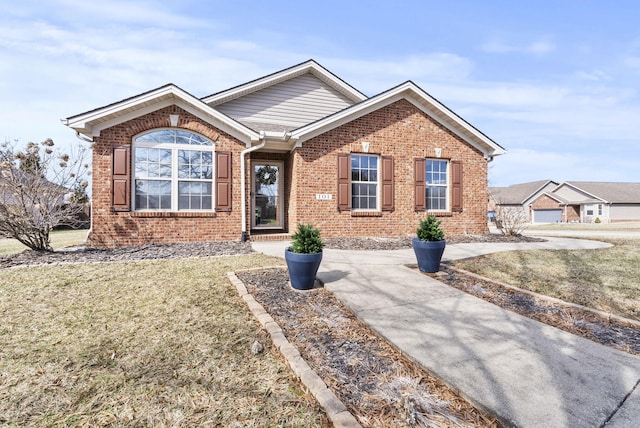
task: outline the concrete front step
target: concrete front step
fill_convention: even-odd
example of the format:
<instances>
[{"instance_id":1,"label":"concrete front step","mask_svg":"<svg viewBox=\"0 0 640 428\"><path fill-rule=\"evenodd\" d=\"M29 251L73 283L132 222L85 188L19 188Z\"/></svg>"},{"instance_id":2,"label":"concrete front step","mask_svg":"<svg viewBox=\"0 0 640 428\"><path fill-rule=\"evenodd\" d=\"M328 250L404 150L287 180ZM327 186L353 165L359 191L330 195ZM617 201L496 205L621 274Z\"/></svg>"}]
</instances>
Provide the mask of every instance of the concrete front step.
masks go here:
<instances>
[{"instance_id":1,"label":"concrete front step","mask_svg":"<svg viewBox=\"0 0 640 428\"><path fill-rule=\"evenodd\" d=\"M261 241L286 241L291 240L291 234L287 233L273 233L255 234L256 233L250 235L250 240L254 242Z\"/></svg>"}]
</instances>

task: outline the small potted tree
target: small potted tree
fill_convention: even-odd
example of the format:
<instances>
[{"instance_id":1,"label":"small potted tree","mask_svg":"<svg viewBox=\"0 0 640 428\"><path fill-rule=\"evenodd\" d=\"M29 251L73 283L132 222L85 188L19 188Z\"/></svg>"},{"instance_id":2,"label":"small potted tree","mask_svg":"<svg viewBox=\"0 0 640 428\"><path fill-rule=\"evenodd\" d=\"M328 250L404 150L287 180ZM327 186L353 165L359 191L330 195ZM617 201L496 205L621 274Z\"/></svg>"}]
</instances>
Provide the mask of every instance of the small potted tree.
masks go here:
<instances>
[{"instance_id":1,"label":"small potted tree","mask_svg":"<svg viewBox=\"0 0 640 428\"><path fill-rule=\"evenodd\" d=\"M285 258L289 272L291 284L293 288L301 290L308 290L313 288L317 272L319 268L322 258L322 251L324 244L320 236L320 231L312 225L304 225L300 224L296 232L292 237L292 245L285 250Z\"/></svg>"},{"instance_id":2,"label":"small potted tree","mask_svg":"<svg viewBox=\"0 0 640 428\"><path fill-rule=\"evenodd\" d=\"M433 216L427 216L426 219L420 221L419 226L416 231L417 237L413 238L412 245L417 259L419 270L423 272L435 272L439 271L440 264L446 243L444 236L444 230L440 227L441 221Z\"/></svg>"}]
</instances>

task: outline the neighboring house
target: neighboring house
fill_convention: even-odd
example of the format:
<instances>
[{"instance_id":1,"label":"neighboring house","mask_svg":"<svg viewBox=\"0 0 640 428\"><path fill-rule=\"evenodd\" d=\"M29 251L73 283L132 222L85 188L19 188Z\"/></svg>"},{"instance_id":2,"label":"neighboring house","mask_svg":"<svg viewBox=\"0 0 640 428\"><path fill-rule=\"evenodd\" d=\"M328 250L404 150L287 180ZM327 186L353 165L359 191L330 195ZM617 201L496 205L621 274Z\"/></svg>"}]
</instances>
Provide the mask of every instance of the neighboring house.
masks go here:
<instances>
[{"instance_id":1,"label":"neighboring house","mask_svg":"<svg viewBox=\"0 0 640 428\"><path fill-rule=\"evenodd\" d=\"M567 211L577 213L577 221L588 223L593 222L598 219L604 223L626 221L640 221L640 183L622 182L585 182L571 181L562 183L553 193L561 201L561 205L567 207Z\"/></svg>"},{"instance_id":2,"label":"neighboring house","mask_svg":"<svg viewBox=\"0 0 640 428\"><path fill-rule=\"evenodd\" d=\"M312 223L321 229L323 237L352 236L404 236L414 234L419 220L429 213L441 218L447 234L486 233L487 164L504 149L410 81L369 98L312 60L230 89L199 99L172 84L66 119L62 122L93 142L92 228L88 243L100 247L193 241L255 239L268 234L285 234L296 229L298 223Z\"/></svg>"},{"instance_id":3,"label":"neighboring house","mask_svg":"<svg viewBox=\"0 0 640 428\"><path fill-rule=\"evenodd\" d=\"M542 219L547 213L545 208L541 207L535 212L530 209L531 203L541 195L554 189L558 186L557 182L550 180L539 181L517 184L506 187L491 187L489 190L489 212L494 214L498 206L505 208L516 210L521 210L527 221L532 221L533 217Z\"/></svg>"},{"instance_id":4,"label":"neighboring house","mask_svg":"<svg viewBox=\"0 0 640 428\"><path fill-rule=\"evenodd\" d=\"M571 181L558 184L550 180L519 184L506 187L490 188L491 199L489 205L489 210L495 209L495 206L512 207L516 206L523 210L532 223L567 223L576 222L591 223L597 220L603 222L640 221L640 183L608 182L583 182ZM531 191L525 199L521 197L529 191ZM538 185L544 183L543 187Z\"/></svg>"}]
</instances>

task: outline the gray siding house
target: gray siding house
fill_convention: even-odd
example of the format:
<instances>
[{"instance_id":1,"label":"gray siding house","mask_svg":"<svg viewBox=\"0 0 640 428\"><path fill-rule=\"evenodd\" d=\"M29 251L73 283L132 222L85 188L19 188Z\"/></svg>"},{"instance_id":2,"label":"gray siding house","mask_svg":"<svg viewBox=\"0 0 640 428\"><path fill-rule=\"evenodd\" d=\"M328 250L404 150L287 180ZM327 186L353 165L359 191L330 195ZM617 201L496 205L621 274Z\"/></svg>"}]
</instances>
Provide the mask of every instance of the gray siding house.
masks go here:
<instances>
[{"instance_id":1,"label":"gray siding house","mask_svg":"<svg viewBox=\"0 0 640 428\"><path fill-rule=\"evenodd\" d=\"M640 183L630 182L601 182L569 181L559 184L551 180L544 180L535 182L523 183L505 187L493 187L489 189L489 211L495 210L499 207L515 207L521 209L531 223L550 223L571 222L592 223L598 221L605 223L628 221L640 221Z\"/></svg>"}]
</instances>

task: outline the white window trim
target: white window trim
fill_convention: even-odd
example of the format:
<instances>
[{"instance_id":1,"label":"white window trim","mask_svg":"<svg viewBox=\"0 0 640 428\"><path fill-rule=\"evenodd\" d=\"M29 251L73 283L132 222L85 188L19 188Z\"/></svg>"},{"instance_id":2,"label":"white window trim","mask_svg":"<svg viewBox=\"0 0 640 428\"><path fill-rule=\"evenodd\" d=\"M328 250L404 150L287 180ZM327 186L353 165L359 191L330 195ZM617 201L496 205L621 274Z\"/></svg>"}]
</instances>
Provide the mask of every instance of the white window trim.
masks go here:
<instances>
[{"instance_id":1,"label":"white window trim","mask_svg":"<svg viewBox=\"0 0 640 428\"><path fill-rule=\"evenodd\" d=\"M145 142L136 142L135 139L140 136L151 132L164 130L166 128L158 128L141 133L133 137L132 142L131 165L131 201L132 211L141 212L169 212L192 213L208 213L215 212L216 191L215 180L215 164L216 160L215 145L199 145ZM139 148L170 149L172 158L171 164L172 170L172 177L169 179L161 177L147 178L138 178L141 180L158 180L171 181L171 209L158 209L136 208L136 173L135 152ZM178 150L205 151L211 151L212 155L212 179L190 179L181 181L207 182L211 182L212 190L212 208L196 210L188 209L178 210L178 183L181 179L178 176ZM194 134L201 135L197 133L187 130L183 130Z\"/></svg>"},{"instance_id":2,"label":"white window trim","mask_svg":"<svg viewBox=\"0 0 640 428\"><path fill-rule=\"evenodd\" d=\"M376 208L366 208L368 209L360 208L353 208L353 199L351 202L352 207L351 208L351 212L381 212L381 156L377 154L361 153L351 153L349 158L350 166L350 198L353 198L352 189L353 184L370 184L374 182L368 181L355 181L351 180L351 175L352 171L351 166L351 156L362 156L375 157L377 161L376 169L377 173L376 190Z\"/></svg>"},{"instance_id":3,"label":"white window trim","mask_svg":"<svg viewBox=\"0 0 640 428\"><path fill-rule=\"evenodd\" d=\"M425 158L425 204L426 211L439 213L444 212L451 212L451 198L452 200L451 191L451 161L447 159L431 158ZM447 167L446 174L446 184L432 184L430 185L427 181L427 176L428 178L426 167L427 163L426 161L433 161L446 162ZM429 200L426 194L428 187L442 187L446 188L446 205L444 209L434 209L428 207Z\"/></svg>"}]
</instances>

